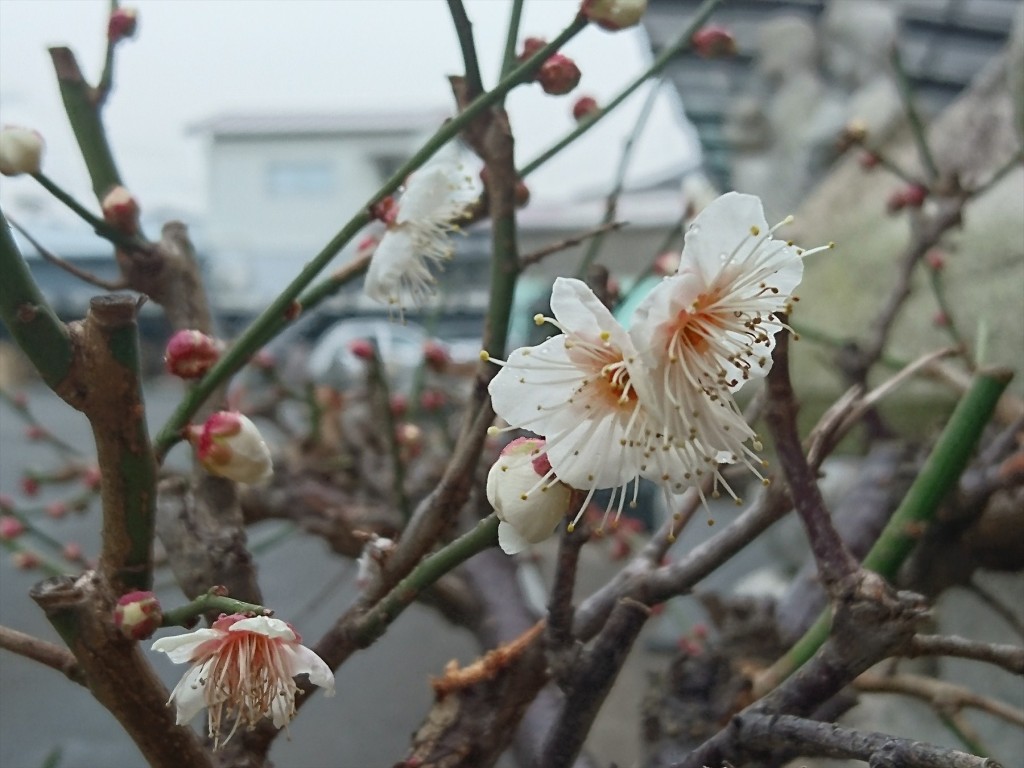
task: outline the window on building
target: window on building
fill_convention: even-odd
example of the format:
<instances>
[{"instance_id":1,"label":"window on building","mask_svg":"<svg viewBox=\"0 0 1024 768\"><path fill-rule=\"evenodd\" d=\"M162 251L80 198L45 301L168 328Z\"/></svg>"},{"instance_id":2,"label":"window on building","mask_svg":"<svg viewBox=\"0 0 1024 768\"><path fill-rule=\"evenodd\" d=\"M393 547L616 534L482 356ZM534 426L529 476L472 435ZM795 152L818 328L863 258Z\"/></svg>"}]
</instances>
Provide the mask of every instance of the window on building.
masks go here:
<instances>
[{"instance_id":1,"label":"window on building","mask_svg":"<svg viewBox=\"0 0 1024 768\"><path fill-rule=\"evenodd\" d=\"M268 193L274 197L319 197L335 193L335 179L334 168L328 161L273 161L268 164L266 177Z\"/></svg>"}]
</instances>

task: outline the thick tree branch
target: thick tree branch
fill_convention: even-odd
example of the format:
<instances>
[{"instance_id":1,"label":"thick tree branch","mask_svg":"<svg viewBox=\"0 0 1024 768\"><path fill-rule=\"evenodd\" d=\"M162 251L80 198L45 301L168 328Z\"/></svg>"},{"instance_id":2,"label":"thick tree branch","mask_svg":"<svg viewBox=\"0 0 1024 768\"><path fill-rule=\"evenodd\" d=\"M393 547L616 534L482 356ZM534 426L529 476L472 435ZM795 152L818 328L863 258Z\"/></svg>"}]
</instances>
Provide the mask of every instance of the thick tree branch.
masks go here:
<instances>
[{"instance_id":1,"label":"thick tree branch","mask_svg":"<svg viewBox=\"0 0 1024 768\"><path fill-rule=\"evenodd\" d=\"M64 648L27 634L4 626L0 626L0 647L24 657L40 663L62 673L70 680L81 685L86 685L84 673L73 654Z\"/></svg>"}]
</instances>

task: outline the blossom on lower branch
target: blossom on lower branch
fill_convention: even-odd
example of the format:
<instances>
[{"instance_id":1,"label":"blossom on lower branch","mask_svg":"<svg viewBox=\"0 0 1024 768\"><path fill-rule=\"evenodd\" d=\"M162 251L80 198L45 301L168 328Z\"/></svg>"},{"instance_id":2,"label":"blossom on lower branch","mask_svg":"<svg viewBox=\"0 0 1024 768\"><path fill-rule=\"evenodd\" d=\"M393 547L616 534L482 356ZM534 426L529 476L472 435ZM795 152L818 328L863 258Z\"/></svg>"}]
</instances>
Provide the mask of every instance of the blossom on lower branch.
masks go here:
<instances>
[{"instance_id":1,"label":"blossom on lower branch","mask_svg":"<svg viewBox=\"0 0 1024 768\"><path fill-rule=\"evenodd\" d=\"M188 724L204 707L209 710L209 736L215 740L215 747L227 742L242 723L253 729L263 717L270 716L277 729L285 726L295 714L295 698L299 690L293 678L306 673L311 684L324 688L327 696L334 695L334 676L325 662L311 650L302 645L299 634L287 622L263 616L247 617L241 614L223 615L208 629L199 629L187 634L159 639L152 646L154 651L166 653L174 663L189 663L193 665L172 691L168 704L175 702L178 725ZM221 743L222 727L232 720L230 729Z\"/></svg>"}]
</instances>

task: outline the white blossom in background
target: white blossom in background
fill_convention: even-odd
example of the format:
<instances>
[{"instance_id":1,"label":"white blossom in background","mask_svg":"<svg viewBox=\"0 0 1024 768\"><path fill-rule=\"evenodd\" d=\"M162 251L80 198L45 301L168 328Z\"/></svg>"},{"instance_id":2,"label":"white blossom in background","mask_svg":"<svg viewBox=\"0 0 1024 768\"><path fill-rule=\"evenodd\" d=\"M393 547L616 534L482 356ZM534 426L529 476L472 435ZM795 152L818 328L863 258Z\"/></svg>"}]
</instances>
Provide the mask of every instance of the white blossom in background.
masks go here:
<instances>
[{"instance_id":1,"label":"white blossom in background","mask_svg":"<svg viewBox=\"0 0 1024 768\"><path fill-rule=\"evenodd\" d=\"M186 725L205 707L209 712L209 736L215 740L215 749L227 742L242 723L252 729L265 717L271 717L276 728L284 727L295 714L295 699L298 689L293 677L307 673L311 684L324 688L327 696L334 695L334 675L322 659L303 645L297 632L287 622L263 616L251 617L235 614L222 616L208 629L199 629L187 634L159 639L152 646L154 651L166 653L174 663L188 663L192 665L173 690L168 703L174 702L177 712L176 723ZM223 727L233 720L222 743Z\"/></svg>"},{"instance_id":2,"label":"white blossom in background","mask_svg":"<svg viewBox=\"0 0 1024 768\"><path fill-rule=\"evenodd\" d=\"M420 169L412 175L393 215L389 216L387 229L374 250L364 284L364 292L372 299L401 311L407 303L418 305L434 291L435 279L430 268L449 260L454 250L449 233L458 229L458 221L478 195L475 185L464 169L454 164L440 163Z\"/></svg>"},{"instance_id":3,"label":"white blossom in background","mask_svg":"<svg viewBox=\"0 0 1024 768\"><path fill-rule=\"evenodd\" d=\"M365 544L357 562L357 569L356 584L358 588L364 589L373 581L379 577L384 562L396 544L392 539L372 533L370 538Z\"/></svg>"},{"instance_id":4,"label":"white blossom in background","mask_svg":"<svg viewBox=\"0 0 1024 768\"><path fill-rule=\"evenodd\" d=\"M499 545L506 554L515 554L550 537L568 510L571 494L571 489L556 478L546 455L544 441L536 438L518 438L507 445L489 471L486 486L487 497L499 520L498 533Z\"/></svg>"}]
</instances>

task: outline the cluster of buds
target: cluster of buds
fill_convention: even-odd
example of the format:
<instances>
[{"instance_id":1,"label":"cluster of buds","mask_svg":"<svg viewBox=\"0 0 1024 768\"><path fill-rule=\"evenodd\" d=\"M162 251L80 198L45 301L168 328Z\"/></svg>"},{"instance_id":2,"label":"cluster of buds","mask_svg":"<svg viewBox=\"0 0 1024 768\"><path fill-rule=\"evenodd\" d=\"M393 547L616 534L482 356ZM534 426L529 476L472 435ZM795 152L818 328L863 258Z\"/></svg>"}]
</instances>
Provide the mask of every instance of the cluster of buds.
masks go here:
<instances>
[{"instance_id":1,"label":"cluster of buds","mask_svg":"<svg viewBox=\"0 0 1024 768\"><path fill-rule=\"evenodd\" d=\"M579 13L593 23L608 31L616 31L637 25L646 11L647 0L583 0Z\"/></svg>"},{"instance_id":2,"label":"cluster of buds","mask_svg":"<svg viewBox=\"0 0 1024 768\"><path fill-rule=\"evenodd\" d=\"M581 78L581 71L572 59L562 54L555 53L546 60L537 71L535 79L541 86L544 91L550 95L565 95L572 91L578 84ZM522 62L528 59L548 43L545 39L534 37L529 37L524 40L522 53L518 56L518 61Z\"/></svg>"},{"instance_id":3,"label":"cluster of buds","mask_svg":"<svg viewBox=\"0 0 1024 768\"><path fill-rule=\"evenodd\" d=\"M888 213L894 214L906 208L920 208L923 204L928 195L928 189L921 184L913 183L896 190L887 200L886 207Z\"/></svg>"},{"instance_id":4,"label":"cluster of buds","mask_svg":"<svg viewBox=\"0 0 1024 768\"><path fill-rule=\"evenodd\" d=\"M197 330L182 330L175 333L168 342L164 357L165 366L168 373L183 379L200 379L219 359L223 350L221 342Z\"/></svg>"},{"instance_id":5,"label":"cluster of buds","mask_svg":"<svg viewBox=\"0 0 1024 768\"><path fill-rule=\"evenodd\" d=\"M707 25L696 31L691 38L691 44L693 51L703 58L717 58L735 55L737 51L737 46L735 38L729 30L719 25Z\"/></svg>"},{"instance_id":6,"label":"cluster of buds","mask_svg":"<svg viewBox=\"0 0 1024 768\"><path fill-rule=\"evenodd\" d=\"M597 102L592 96L582 96L575 101L572 110L573 117L577 122L581 122L600 109Z\"/></svg>"},{"instance_id":7,"label":"cluster of buds","mask_svg":"<svg viewBox=\"0 0 1024 768\"><path fill-rule=\"evenodd\" d=\"M255 424L243 414L232 411L221 411L210 416L202 426L189 428L187 434L189 442L194 446L197 458L206 470L213 474L247 484L256 483L266 479L273 473L272 461L269 449Z\"/></svg>"},{"instance_id":8,"label":"cluster of buds","mask_svg":"<svg viewBox=\"0 0 1024 768\"><path fill-rule=\"evenodd\" d=\"M110 44L116 44L125 39L135 36L138 26L138 14L134 8L116 8L110 15L108 21L107 37Z\"/></svg>"},{"instance_id":9,"label":"cluster of buds","mask_svg":"<svg viewBox=\"0 0 1024 768\"><path fill-rule=\"evenodd\" d=\"M35 174L40 172L42 155L45 146L42 136L37 132L28 128L17 126L5 126L0 131L0 174L7 176L15 176L23 174Z\"/></svg>"},{"instance_id":10,"label":"cluster of buds","mask_svg":"<svg viewBox=\"0 0 1024 768\"><path fill-rule=\"evenodd\" d=\"M158 600L154 593L147 591L134 591L125 594L119 598L114 610L114 622L116 627L127 637L134 640L142 640L150 637L161 626L163 619L162 610Z\"/></svg>"},{"instance_id":11,"label":"cluster of buds","mask_svg":"<svg viewBox=\"0 0 1024 768\"><path fill-rule=\"evenodd\" d=\"M104 196L101 205L104 220L114 228L128 235L133 235L137 233L139 228L139 204L129 190L122 186L115 186Z\"/></svg>"}]
</instances>

